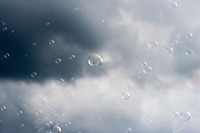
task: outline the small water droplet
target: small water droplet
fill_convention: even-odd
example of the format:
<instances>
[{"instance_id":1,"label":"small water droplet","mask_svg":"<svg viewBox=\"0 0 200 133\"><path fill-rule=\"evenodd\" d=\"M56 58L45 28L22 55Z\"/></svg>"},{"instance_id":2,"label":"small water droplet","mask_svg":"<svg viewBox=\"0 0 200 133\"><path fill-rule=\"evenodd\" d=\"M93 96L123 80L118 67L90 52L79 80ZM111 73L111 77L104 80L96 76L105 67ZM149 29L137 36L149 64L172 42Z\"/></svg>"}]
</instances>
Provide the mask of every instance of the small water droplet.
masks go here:
<instances>
[{"instance_id":1,"label":"small water droplet","mask_svg":"<svg viewBox=\"0 0 200 133\"><path fill-rule=\"evenodd\" d=\"M158 41L156 40L151 40L153 41L149 41L147 44L148 47L151 48L156 48L158 45Z\"/></svg>"},{"instance_id":2,"label":"small water droplet","mask_svg":"<svg viewBox=\"0 0 200 133\"><path fill-rule=\"evenodd\" d=\"M121 98L124 100L128 100L130 97L130 93L128 92L124 92L121 94Z\"/></svg>"},{"instance_id":3,"label":"small water droplet","mask_svg":"<svg viewBox=\"0 0 200 133\"><path fill-rule=\"evenodd\" d=\"M179 116L179 112L173 112L172 114L175 118Z\"/></svg>"},{"instance_id":4,"label":"small water droplet","mask_svg":"<svg viewBox=\"0 0 200 133\"><path fill-rule=\"evenodd\" d=\"M173 2L169 4L169 8L172 9L176 9L178 5L176 2Z\"/></svg>"},{"instance_id":5,"label":"small water droplet","mask_svg":"<svg viewBox=\"0 0 200 133\"><path fill-rule=\"evenodd\" d=\"M129 128L125 131L129 133L133 131L131 130L133 129Z\"/></svg>"},{"instance_id":6,"label":"small water droplet","mask_svg":"<svg viewBox=\"0 0 200 133\"><path fill-rule=\"evenodd\" d=\"M74 8L74 11L78 11L80 8L78 6Z\"/></svg>"},{"instance_id":7,"label":"small water droplet","mask_svg":"<svg viewBox=\"0 0 200 133\"><path fill-rule=\"evenodd\" d=\"M15 33L15 30L11 30L11 33Z\"/></svg>"},{"instance_id":8,"label":"small water droplet","mask_svg":"<svg viewBox=\"0 0 200 133\"><path fill-rule=\"evenodd\" d=\"M7 24L3 21L1 21L2 26L5 26Z\"/></svg>"},{"instance_id":9,"label":"small water droplet","mask_svg":"<svg viewBox=\"0 0 200 133\"><path fill-rule=\"evenodd\" d=\"M11 56L10 55L9 53L5 53L4 56L5 59L7 59Z\"/></svg>"},{"instance_id":10,"label":"small water droplet","mask_svg":"<svg viewBox=\"0 0 200 133\"><path fill-rule=\"evenodd\" d=\"M1 111L3 111L7 109L7 107L6 106L2 106L1 109Z\"/></svg>"},{"instance_id":11,"label":"small water droplet","mask_svg":"<svg viewBox=\"0 0 200 133\"><path fill-rule=\"evenodd\" d=\"M191 116L190 112L181 112L179 116L182 121L186 121L190 120Z\"/></svg>"},{"instance_id":12,"label":"small water droplet","mask_svg":"<svg viewBox=\"0 0 200 133\"><path fill-rule=\"evenodd\" d=\"M17 111L17 115L19 116L23 114L23 111L21 109L18 113Z\"/></svg>"},{"instance_id":13,"label":"small water droplet","mask_svg":"<svg viewBox=\"0 0 200 133\"><path fill-rule=\"evenodd\" d=\"M50 22L46 22L45 25L46 27L50 26Z\"/></svg>"},{"instance_id":14,"label":"small water droplet","mask_svg":"<svg viewBox=\"0 0 200 133\"><path fill-rule=\"evenodd\" d=\"M7 27L3 27L2 30L4 32L8 30L8 28Z\"/></svg>"},{"instance_id":15,"label":"small water droplet","mask_svg":"<svg viewBox=\"0 0 200 133\"><path fill-rule=\"evenodd\" d=\"M35 42L32 43L33 47L34 46L38 44Z\"/></svg>"},{"instance_id":16,"label":"small water droplet","mask_svg":"<svg viewBox=\"0 0 200 133\"><path fill-rule=\"evenodd\" d=\"M152 72L152 67L148 65L143 67L143 71L144 73L148 73Z\"/></svg>"},{"instance_id":17,"label":"small water droplet","mask_svg":"<svg viewBox=\"0 0 200 133\"><path fill-rule=\"evenodd\" d=\"M58 84L63 84L65 82L63 78L59 78L57 81Z\"/></svg>"},{"instance_id":18,"label":"small water droplet","mask_svg":"<svg viewBox=\"0 0 200 133\"><path fill-rule=\"evenodd\" d=\"M193 36L193 34L191 33L187 33L186 36L187 39L191 39Z\"/></svg>"},{"instance_id":19,"label":"small water droplet","mask_svg":"<svg viewBox=\"0 0 200 133\"><path fill-rule=\"evenodd\" d=\"M193 54L193 50L192 49L188 49L185 51L185 55L188 55L186 56L191 55Z\"/></svg>"},{"instance_id":20,"label":"small water droplet","mask_svg":"<svg viewBox=\"0 0 200 133\"><path fill-rule=\"evenodd\" d=\"M178 44L178 40L174 40L172 43L173 47L174 46Z\"/></svg>"},{"instance_id":21,"label":"small water droplet","mask_svg":"<svg viewBox=\"0 0 200 133\"><path fill-rule=\"evenodd\" d=\"M88 61L89 66L95 67L100 66L103 62L103 60L101 56L97 54L93 54L89 56Z\"/></svg>"},{"instance_id":22,"label":"small water droplet","mask_svg":"<svg viewBox=\"0 0 200 133\"><path fill-rule=\"evenodd\" d=\"M166 53L170 54L174 51L172 47L168 47L167 49L166 47Z\"/></svg>"},{"instance_id":23,"label":"small water droplet","mask_svg":"<svg viewBox=\"0 0 200 133\"><path fill-rule=\"evenodd\" d=\"M34 78L38 75L37 74L36 72L32 72L31 75L32 78Z\"/></svg>"},{"instance_id":24,"label":"small water droplet","mask_svg":"<svg viewBox=\"0 0 200 133\"><path fill-rule=\"evenodd\" d=\"M20 124L19 126L20 128L24 128L26 126L24 124Z\"/></svg>"},{"instance_id":25,"label":"small water droplet","mask_svg":"<svg viewBox=\"0 0 200 133\"><path fill-rule=\"evenodd\" d=\"M105 20L101 19L99 23L102 24L106 23L105 22Z\"/></svg>"},{"instance_id":26,"label":"small water droplet","mask_svg":"<svg viewBox=\"0 0 200 133\"><path fill-rule=\"evenodd\" d=\"M62 130L60 126L56 125L54 125L46 132L49 133L61 133Z\"/></svg>"},{"instance_id":27,"label":"small water droplet","mask_svg":"<svg viewBox=\"0 0 200 133\"><path fill-rule=\"evenodd\" d=\"M54 61L56 64L59 64L63 61L59 58L58 58Z\"/></svg>"},{"instance_id":28,"label":"small water droplet","mask_svg":"<svg viewBox=\"0 0 200 133\"><path fill-rule=\"evenodd\" d=\"M49 43L49 45L54 45L55 44L55 40L50 40Z\"/></svg>"},{"instance_id":29,"label":"small water droplet","mask_svg":"<svg viewBox=\"0 0 200 133\"><path fill-rule=\"evenodd\" d=\"M69 122L65 124L67 127L72 125L72 122Z\"/></svg>"}]
</instances>

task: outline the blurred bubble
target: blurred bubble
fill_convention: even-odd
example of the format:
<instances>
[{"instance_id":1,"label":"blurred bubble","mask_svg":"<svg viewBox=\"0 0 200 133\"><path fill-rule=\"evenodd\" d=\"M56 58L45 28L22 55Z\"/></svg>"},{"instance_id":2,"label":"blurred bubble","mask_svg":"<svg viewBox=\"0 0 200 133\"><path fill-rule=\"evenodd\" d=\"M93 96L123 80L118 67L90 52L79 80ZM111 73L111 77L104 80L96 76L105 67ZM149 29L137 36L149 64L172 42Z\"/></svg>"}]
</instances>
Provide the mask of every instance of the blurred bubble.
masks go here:
<instances>
[{"instance_id":1,"label":"blurred bubble","mask_svg":"<svg viewBox=\"0 0 200 133\"><path fill-rule=\"evenodd\" d=\"M64 83L64 79L63 78L59 78L57 81L58 84L63 84Z\"/></svg>"},{"instance_id":2,"label":"blurred bubble","mask_svg":"<svg viewBox=\"0 0 200 133\"><path fill-rule=\"evenodd\" d=\"M156 48L158 45L158 41L156 40L151 40L153 41L149 41L147 44L148 47L151 48Z\"/></svg>"},{"instance_id":3,"label":"blurred bubble","mask_svg":"<svg viewBox=\"0 0 200 133\"><path fill-rule=\"evenodd\" d=\"M3 27L2 30L4 32L8 30L8 28L7 27Z\"/></svg>"},{"instance_id":4,"label":"blurred bubble","mask_svg":"<svg viewBox=\"0 0 200 133\"><path fill-rule=\"evenodd\" d=\"M193 34L191 33L187 33L186 36L187 39L191 39L193 36Z\"/></svg>"},{"instance_id":5,"label":"blurred bubble","mask_svg":"<svg viewBox=\"0 0 200 133\"><path fill-rule=\"evenodd\" d=\"M190 112L181 112L179 116L181 120L186 121L190 120L191 116Z\"/></svg>"},{"instance_id":6,"label":"blurred bubble","mask_svg":"<svg viewBox=\"0 0 200 133\"><path fill-rule=\"evenodd\" d=\"M148 73L152 72L152 67L148 65L143 67L143 71L144 73Z\"/></svg>"},{"instance_id":7,"label":"blurred bubble","mask_svg":"<svg viewBox=\"0 0 200 133\"><path fill-rule=\"evenodd\" d=\"M106 23L105 22L105 20L101 19L99 23L102 24Z\"/></svg>"},{"instance_id":8,"label":"blurred bubble","mask_svg":"<svg viewBox=\"0 0 200 133\"><path fill-rule=\"evenodd\" d=\"M17 111L17 115L19 116L23 114L23 111L21 109L18 113Z\"/></svg>"},{"instance_id":9,"label":"blurred bubble","mask_svg":"<svg viewBox=\"0 0 200 133\"><path fill-rule=\"evenodd\" d=\"M63 61L59 58L58 58L54 61L56 64L59 64Z\"/></svg>"},{"instance_id":10,"label":"blurred bubble","mask_svg":"<svg viewBox=\"0 0 200 133\"><path fill-rule=\"evenodd\" d=\"M93 54L91 55L90 55L88 59L88 63L90 66L95 67L100 66L103 62L103 60L101 56L97 54Z\"/></svg>"},{"instance_id":11,"label":"blurred bubble","mask_svg":"<svg viewBox=\"0 0 200 133\"><path fill-rule=\"evenodd\" d=\"M38 75L37 74L36 72L32 72L31 75L32 78L34 78Z\"/></svg>"},{"instance_id":12,"label":"blurred bubble","mask_svg":"<svg viewBox=\"0 0 200 133\"><path fill-rule=\"evenodd\" d=\"M78 6L74 8L74 11L78 11L80 8Z\"/></svg>"},{"instance_id":13,"label":"blurred bubble","mask_svg":"<svg viewBox=\"0 0 200 133\"><path fill-rule=\"evenodd\" d=\"M45 133L61 133L62 130L60 126L56 125L54 125Z\"/></svg>"},{"instance_id":14,"label":"blurred bubble","mask_svg":"<svg viewBox=\"0 0 200 133\"><path fill-rule=\"evenodd\" d=\"M34 46L38 44L35 42L32 43L33 47Z\"/></svg>"},{"instance_id":15,"label":"blurred bubble","mask_svg":"<svg viewBox=\"0 0 200 133\"><path fill-rule=\"evenodd\" d=\"M193 54L193 50L192 49L188 49L185 51L185 55L188 55L186 56L191 55Z\"/></svg>"},{"instance_id":16,"label":"blurred bubble","mask_svg":"<svg viewBox=\"0 0 200 133\"><path fill-rule=\"evenodd\" d=\"M130 97L130 93L128 92L124 92L121 94L121 98L124 100L128 100Z\"/></svg>"},{"instance_id":17,"label":"blurred bubble","mask_svg":"<svg viewBox=\"0 0 200 133\"><path fill-rule=\"evenodd\" d=\"M129 128L125 131L129 133L133 131L131 130L133 129Z\"/></svg>"},{"instance_id":18,"label":"blurred bubble","mask_svg":"<svg viewBox=\"0 0 200 133\"><path fill-rule=\"evenodd\" d=\"M55 40L50 40L49 43L49 45L54 45L55 44Z\"/></svg>"},{"instance_id":19,"label":"blurred bubble","mask_svg":"<svg viewBox=\"0 0 200 133\"><path fill-rule=\"evenodd\" d=\"M178 40L174 40L172 43L172 45L177 45L178 44Z\"/></svg>"},{"instance_id":20,"label":"blurred bubble","mask_svg":"<svg viewBox=\"0 0 200 133\"><path fill-rule=\"evenodd\" d=\"M71 54L73 55L70 55L69 59L70 57L70 61L71 60L75 58L76 57L75 54Z\"/></svg>"},{"instance_id":21,"label":"blurred bubble","mask_svg":"<svg viewBox=\"0 0 200 133\"><path fill-rule=\"evenodd\" d=\"M179 116L179 112L174 112L171 114L175 117L178 117Z\"/></svg>"},{"instance_id":22,"label":"blurred bubble","mask_svg":"<svg viewBox=\"0 0 200 133\"><path fill-rule=\"evenodd\" d=\"M46 22L45 25L46 27L50 26L50 22Z\"/></svg>"},{"instance_id":23,"label":"blurred bubble","mask_svg":"<svg viewBox=\"0 0 200 133\"><path fill-rule=\"evenodd\" d=\"M11 56L10 55L9 53L5 53L4 56L5 59L7 59Z\"/></svg>"},{"instance_id":24,"label":"blurred bubble","mask_svg":"<svg viewBox=\"0 0 200 133\"><path fill-rule=\"evenodd\" d=\"M26 126L24 124L20 124L19 126L20 128L24 128Z\"/></svg>"},{"instance_id":25,"label":"blurred bubble","mask_svg":"<svg viewBox=\"0 0 200 133\"><path fill-rule=\"evenodd\" d=\"M15 33L15 30L11 30L11 33Z\"/></svg>"},{"instance_id":26,"label":"blurred bubble","mask_svg":"<svg viewBox=\"0 0 200 133\"><path fill-rule=\"evenodd\" d=\"M173 9L177 8L178 4L175 2L173 2L169 4L169 8L172 9Z\"/></svg>"},{"instance_id":27,"label":"blurred bubble","mask_svg":"<svg viewBox=\"0 0 200 133\"><path fill-rule=\"evenodd\" d=\"M6 106L2 106L1 109L1 111L3 111L7 109L7 107Z\"/></svg>"}]
</instances>

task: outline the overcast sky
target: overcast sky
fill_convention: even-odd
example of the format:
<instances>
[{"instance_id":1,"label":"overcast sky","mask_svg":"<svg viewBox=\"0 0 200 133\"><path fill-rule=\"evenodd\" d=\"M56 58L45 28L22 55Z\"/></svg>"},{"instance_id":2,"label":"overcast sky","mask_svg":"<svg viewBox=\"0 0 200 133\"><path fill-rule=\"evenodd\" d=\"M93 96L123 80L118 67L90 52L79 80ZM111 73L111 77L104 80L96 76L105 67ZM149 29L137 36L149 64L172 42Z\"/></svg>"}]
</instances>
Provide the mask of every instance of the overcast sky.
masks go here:
<instances>
[{"instance_id":1,"label":"overcast sky","mask_svg":"<svg viewBox=\"0 0 200 133\"><path fill-rule=\"evenodd\" d=\"M56 127L61 129L63 133L160 133L196 133L200 131L199 122L200 116L199 112L200 108L200 45L200 21L199 16L200 8L200 1L196 0L103 0L29 0L0 0L0 105L0 133L53 133ZM88 64L88 58L95 53L102 57L103 63L97 67L93 67Z\"/></svg>"}]
</instances>

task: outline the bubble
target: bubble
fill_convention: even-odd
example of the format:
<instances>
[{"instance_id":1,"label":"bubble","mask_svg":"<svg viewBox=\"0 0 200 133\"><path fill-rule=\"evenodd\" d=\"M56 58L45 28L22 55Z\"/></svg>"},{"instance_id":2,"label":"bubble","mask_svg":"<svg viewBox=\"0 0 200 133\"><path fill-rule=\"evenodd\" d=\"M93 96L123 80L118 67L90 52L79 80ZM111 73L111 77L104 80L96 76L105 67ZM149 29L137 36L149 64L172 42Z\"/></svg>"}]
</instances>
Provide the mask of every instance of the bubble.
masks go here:
<instances>
[{"instance_id":1,"label":"bubble","mask_svg":"<svg viewBox=\"0 0 200 133\"><path fill-rule=\"evenodd\" d=\"M4 32L8 30L8 28L7 27L3 27L2 30Z\"/></svg>"},{"instance_id":2,"label":"bubble","mask_svg":"<svg viewBox=\"0 0 200 133\"><path fill-rule=\"evenodd\" d=\"M93 54L91 55L90 55L88 59L88 63L90 66L95 67L100 66L103 62L103 60L101 56L97 54Z\"/></svg>"},{"instance_id":3,"label":"bubble","mask_svg":"<svg viewBox=\"0 0 200 133\"><path fill-rule=\"evenodd\" d=\"M80 8L78 6L74 8L74 11L78 11Z\"/></svg>"},{"instance_id":4,"label":"bubble","mask_svg":"<svg viewBox=\"0 0 200 133\"><path fill-rule=\"evenodd\" d=\"M179 112L174 112L171 114L175 117L178 117L179 116Z\"/></svg>"},{"instance_id":5,"label":"bubble","mask_svg":"<svg viewBox=\"0 0 200 133\"><path fill-rule=\"evenodd\" d=\"M172 43L172 45L177 45L178 44L178 40L174 40Z\"/></svg>"},{"instance_id":6,"label":"bubble","mask_svg":"<svg viewBox=\"0 0 200 133\"><path fill-rule=\"evenodd\" d=\"M166 47L166 53L170 54L171 53L174 51L172 47L168 47L167 49Z\"/></svg>"},{"instance_id":7,"label":"bubble","mask_svg":"<svg viewBox=\"0 0 200 133\"><path fill-rule=\"evenodd\" d=\"M19 126L20 128L24 128L26 126L24 124L20 124Z\"/></svg>"},{"instance_id":8,"label":"bubble","mask_svg":"<svg viewBox=\"0 0 200 133\"><path fill-rule=\"evenodd\" d=\"M11 33L15 33L15 30L11 30Z\"/></svg>"},{"instance_id":9,"label":"bubble","mask_svg":"<svg viewBox=\"0 0 200 133\"><path fill-rule=\"evenodd\" d=\"M105 20L101 19L99 23L102 24L106 23L105 22Z\"/></svg>"},{"instance_id":10,"label":"bubble","mask_svg":"<svg viewBox=\"0 0 200 133\"><path fill-rule=\"evenodd\" d=\"M46 22L45 25L46 27L50 26L50 22Z\"/></svg>"},{"instance_id":11,"label":"bubble","mask_svg":"<svg viewBox=\"0 0 200 133\"><path fill-rule=\"evenodd\" d=\"M7 24L3 21L1 21L2 26L6 25Z\"/></svg>"},{"instance_id":12,"label":"bubble","mask_svg":"<svg viewBox=\"0 0 200 133\"><path fill-rule=\"evenodd\" d=\"M148 65L143 67L143 71L144 73L148 73L152 72L152 67Z\"/></svg>"},{"instance_id":13,"label":"bubble","mask_svg":"<svg viewBox=\"0 0 200 133\"><path fill-rule=\"evenodd\" d=\"M34 78L38 75L37 74L36 72L32 72L31 75L32 78Z\"/></svg>"},{"instance_id":14,"label":"bubble","mask_svg":"<svg viewBox=\"0 0 200 133\"><path fill-rule=\"evenodd\" d=\"M62 130L60 126L56 125L55 125L49 129L50 130L46 132L48 133L61 133Z\"/></svg>"},{"instance_id":15,"label":"bubble","mask_svg":"<svg viewBox=\"0 0 200 133\"><path fill-rule=\"evenodd\" d=\"M73 55L70 55L69 59L70 57L70 61L71 60L75 58L76 57L75 54L71 54Z\"/></svg>"},{"instance_id":16,"label":"bubble","mask_svg":"<svg viewBox=\"0 0 200 133\"><path fill-rule=\"evenodd\" d=\"M158 41L157 40L153 40L149 42L148 41L147 46L150 48L156 48L158 45Z\"/></svg>"},{"instance_id":17,"label":"bubble","mask_svg":"<svg viewBox=\"0 0 200 133\"><path fill-rule=\"evenodd\" d=\"M49 43L49 45L51 45L55 44L55 40L50 40Z\"/></svg>"},{"instance_id":18,"label":"bubble","mask_svg":"<svg viewBox=\"0 0 200 133\"><path fill-rule=\"evenodd\" d=\"M21 109L18 113L17 111L17 115L19 116L23 114L23 111Z\"/></svg>"},{"instance_id":19,"label":"bubble","mask_svg":"<svg viewBox=\"0 0 200 133\"><path fill-rule=\"evenodd\" d=\"M65 124L67 127L72 125L72 122L69 122Z\"/></svg>"},{"instance_id":20,"label":"bubble","mask_svg":"<svg viewBox=\"0 0 200 133\"><path fill-rule=\"evenodd\" d=\"M173 9L177 8L178 4L175 2L173 2L169 4L169 8L172 9Z\"/></svg>"},{"instance_id":21,"label":"bubble","mask_svg":"<svg viewBox=\"0 0 200 133\"><path fill-rule=\"evenodd\" d=\"M59 64L63 61L59 58L58 58L54 61L56 64Z\"/></svg>"},{"instance_id":22,"label":"bubble","mask_svg":"<svg viewBox=\"0 0 200 133\"><path fill-rule=\"evenodd\" d=\"M130 97L130 93L128 92L124 92L121 94L121 98L124 100L128 100Z\"/></svg>"},{"instance_id":23,"label":"bubble","mask_svg":"<svg viewBox=\"0 0 200 133\"><path fill-rule=\"evenodd\" d=\"M190 120L191 116L190 112L181 112L179 116L182 121L186 121Z\"/></svg>"},{"instance_id":24,"label":"bubble","mask_svg":"<svg viewBox=\"0 0 200 133\"><path fill-rule=\"evenodd\" d=\"M7 109L7 107L6 106L2 106L1 109L1 111L3 111Z\"/></svg>"},{"instance_id":25,"label":"bubble","mask_svg":"<svg viewBox=\"0 0 200 133\"><path fill-rule=\"evenodd\" d=\"M191 33L187 33L186 36L187 39L191 39L193 36L193 34Z\"/></svg>"},{"instance_id":26,"label":"bubble","mask_svg":"<svg viewBox=\"0 0 200 133\"><path fill-rule=\"evenodd\" d=\"M142 67L148 66L148 63L145 61L142 62Z\"/></svg>"},{"instance_id":27,"label":"bubble","mask_svg":"<svg viewBox=\"0 0 200 133\"><path fill-rule=\"evenodd\" d=\"M193 54L193 50L192 49L188 49L185 51L185 55L188 55L186 56L191 55Z\"/></svg>"},{"instance_id":28,"label":"bubble","mask_svg":"<svg viewBox=\"0 0 200 133\"><path fill-rule=\"evenodd\" d=\"M5 53L4 56L5 59L7 59L11 56L10 55L9 53Z\"/></svg>"}]
</instances>

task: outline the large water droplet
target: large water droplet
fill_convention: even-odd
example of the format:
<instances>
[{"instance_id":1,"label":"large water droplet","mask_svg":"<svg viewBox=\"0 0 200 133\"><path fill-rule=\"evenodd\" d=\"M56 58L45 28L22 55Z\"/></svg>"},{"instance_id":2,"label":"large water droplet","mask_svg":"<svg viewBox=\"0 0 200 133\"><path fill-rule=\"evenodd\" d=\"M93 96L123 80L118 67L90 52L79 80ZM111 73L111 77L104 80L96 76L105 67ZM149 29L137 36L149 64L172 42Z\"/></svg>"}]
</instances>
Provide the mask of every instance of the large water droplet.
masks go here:
<instances>
[{"instance_id":1,"label":"large water droplet","mask_svg":"<svg viewBox=\"0 0 200 133\"><path fill-rule=\"evenodd\" d=\"M56 64L59 64L63 61L59 58L58 58L54 61Z\"/></svg>"},{"instance_id":2,"label":"large water droplet","mask_svg":"<svg viewBox=\"0 0 200 133\"><path fill-rule=\"evenodd\" d=\"M128 100L130 97L130 93L128 92L124 92L121 94L121 98L124 100Z\"/></svg>"},{"instance_id":3,"label":"large water droplet","mask_svg":"<svg viewBox=\"0 0 200 133\"><path fill-rule=\"evenodd\" d=\"M173 2L169 4L169 8L172 9L173 9L177 8L178 4L175 2Z\"/></svg>"},{"instance_id":4,"label":"large water droplet","mask_svg":"<svg viewBox=\"0 0 200 133\"><path fill-rule=\"evenodd\" d=\"M191 116L190 112L181 112L179 116L181 120L186 121L190 120Z\"/></svg>"},{"instance_id":5,"label":"large water droplet","mask_svg":"<svg viewBox=\"0 0 200 133\"><path fill-rule=\"evenodd\" d=\"M156 48L158 45L158 41L157 40L153 40L149 42L148 41L147 46L150 48Z\"/></svg>"},{"instance_id":6,"label":"large water droplet","mask_svg":"<svg viewBox=\"0 0 200 133\"><path fill-rule=\"evenodd\" d=\"M191 55L193 54L193 50L192 49L188 49L185 51L185 55L188 55L186 56Z\"/></svg>"},{"instance_id":7,"label":"large water droplet","mask_svg":"<svg viewBox=\"0 0 200 133\"><path fill-rule=\"evenodd\" d=\"M37 74L36 72L32 72L31 75L32 78L34 78L38 75Z\"/></svg>"},{"instance_id":8,"label":"large water droplet","mask_svg":"<svg viewBox=\"0 0 200 133\"><path fill-rule=\"evenodd\" d=\"M193 36L193 34L191 33L187 33L186 36L187 39L191 39Z\"/></svg>"},{"instance_id":9,"label":"large water droplet","mask_svg":"<svg viewBox=\"0 0 200 133\"><path fill-rule=\"evenodd\" d=\"M100 55L96 54L93 54L89 56L88 60L88 64L93 67L95 67L100 66L103 62L103 60Z\"/></svg>"}]
</instances>

